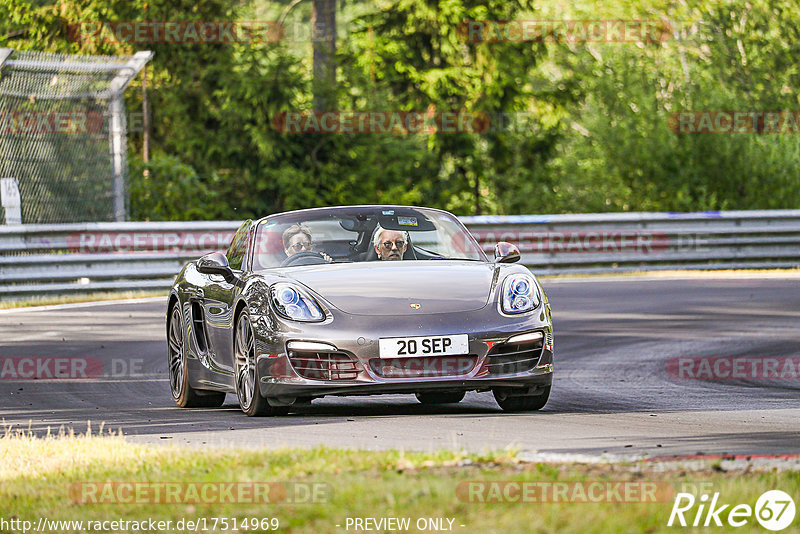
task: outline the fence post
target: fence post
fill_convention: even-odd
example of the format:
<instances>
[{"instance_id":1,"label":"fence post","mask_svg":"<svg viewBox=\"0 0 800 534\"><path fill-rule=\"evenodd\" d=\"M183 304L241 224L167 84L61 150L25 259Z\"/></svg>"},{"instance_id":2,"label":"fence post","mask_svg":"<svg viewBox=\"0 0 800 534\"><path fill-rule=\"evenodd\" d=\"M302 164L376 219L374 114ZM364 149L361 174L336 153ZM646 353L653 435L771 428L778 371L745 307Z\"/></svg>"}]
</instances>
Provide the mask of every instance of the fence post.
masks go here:
<instances>
[{"instance_id":1,"label":"fence post","mask_svg":"<svg viewBox=\"0 0 800 534\"><path fill-rule=\"evenodd\" d=\"M124 222L127 218L127 199L126 190L127 152L125 115L125 110L122 93L138 73L154 55L152 51L142 51L136 53L128 62L126 66L111 82L109 89L111 94L109 105L109 131L112 163L114 202L115 221Z\"/></svg>"},{"instance_id":2,"label":"fence post","mask_svg":"<svg viewBox=\"0 0 800 534\"><path fill-rule=\"evenodd\" d=\"M125 137L125 104L122 98L122 93L144 67L153 57L153 52L148 51L136 52L125 67L111 82L109 89L111 96L109 103L109 140L111 144L111 168L114 178L114 221L122 222L128 219L127 196L125 192L125 183L128 159L128 149Z\"/></svg>"},{"instance_id":3,"label":"fence post","mask_svg":"<svg viewBox=\"0 0 800 534\"><path fill-rule=\"evenodd\" d=\"M13 52L13 49L9 48L0 48L0 71L7 60Z\"/></svg>"},{"instance_id":4,"label":"fence post","mask_svg":"<svg viewBox=\"0 0 800 534\"><path fill-rule=\"evenodd\" d=\"M118 222L124 222L127 218L125 184L125 164L127 153L125 134L125 126L124 105L121 93L115 93L110 97L109 108L109 135L113 182L114 208L114 219Z\"/></svg>"}]
</instances>

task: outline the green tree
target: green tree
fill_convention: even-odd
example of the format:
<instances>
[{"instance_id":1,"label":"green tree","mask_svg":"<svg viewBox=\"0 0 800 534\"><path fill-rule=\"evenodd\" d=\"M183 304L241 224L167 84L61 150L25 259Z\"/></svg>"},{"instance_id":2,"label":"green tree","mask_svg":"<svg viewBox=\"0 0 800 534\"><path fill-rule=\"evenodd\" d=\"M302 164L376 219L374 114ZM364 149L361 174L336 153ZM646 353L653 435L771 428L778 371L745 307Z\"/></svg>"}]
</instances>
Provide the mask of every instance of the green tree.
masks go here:
<instances>
[{"instance_id":1,"label":"green tree","mask_svg":"<svg viewBox=\"0 0 800 534\"><path fill-rule=\"evenodd\" d=\"M545 50L541 43L508 42L492 43L471 41L463 26L465 21L510 20L533 10L532 3L525 1L446 1L402 0L385 4L355 21L353 35L340 61L350 85L346 91L346 98L354 104L370 108L409 110L425 110L432 106L435 110L483 113L496 120L499 115L520 111L549 113L541 105L544 94L534 86L535 69ZM434 155L435 165L431 170L432 183L420 184L430 202L463 213L480 213L488 207L494 212L502 208L500 202L510 182L531 177L530 167L549 151L555 138L548 123L541 120L542 131L517 136L494 130L483 134L459 133L439 133L427 139L427 149ZM561 94L550 92L550 101L558 104ZM362 90L368 79L369 91Z\"/></svg>"}]
</instances>

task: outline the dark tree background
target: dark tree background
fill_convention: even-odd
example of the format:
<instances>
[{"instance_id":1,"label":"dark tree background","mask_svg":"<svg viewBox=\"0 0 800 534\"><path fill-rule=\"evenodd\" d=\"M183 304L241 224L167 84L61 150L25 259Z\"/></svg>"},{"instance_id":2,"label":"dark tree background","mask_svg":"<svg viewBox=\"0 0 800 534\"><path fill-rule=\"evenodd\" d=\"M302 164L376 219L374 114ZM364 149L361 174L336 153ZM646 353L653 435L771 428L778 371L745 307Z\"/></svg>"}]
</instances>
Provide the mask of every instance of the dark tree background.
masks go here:
<instances>
[{"instance_id":1,"label":"dark tree background","mask_svg":"<svg viewBox=\"0 0 800 534\"><path fill-rule=\"evenodd\" d=\"M80 54L129 54L148 48L157 54L148 68L148 94L151 117L150 162L142 162L142 134L129 135L131 211L133 219L238 219L287 209L346 203L414 203L446 208L459 214L787 208L800 208L800 145L797 134L674 134L667 125L671 113L682 110L798 110L800 87L800 9L790 0L699 0L690 6L667 1L557 2L445 0L388 2L316 0L236 3L219 0L4 0L0 8L0 47ZM456 111L486 114L494 120L487 132L451 134L288 134L277 131L272 122L283 111L341 110ZM283 17L288 36L281 41L199 44L141 43L70 39L68 26L82 21L165 21L276 20ZM633 20L668 21L669 38L660 43L468 42L461 31L464 20ZM141 106L141 76L126 94L129 111ZM331 17L336 19L336 36L319 34Z\"/></svg>"}]
</instances>

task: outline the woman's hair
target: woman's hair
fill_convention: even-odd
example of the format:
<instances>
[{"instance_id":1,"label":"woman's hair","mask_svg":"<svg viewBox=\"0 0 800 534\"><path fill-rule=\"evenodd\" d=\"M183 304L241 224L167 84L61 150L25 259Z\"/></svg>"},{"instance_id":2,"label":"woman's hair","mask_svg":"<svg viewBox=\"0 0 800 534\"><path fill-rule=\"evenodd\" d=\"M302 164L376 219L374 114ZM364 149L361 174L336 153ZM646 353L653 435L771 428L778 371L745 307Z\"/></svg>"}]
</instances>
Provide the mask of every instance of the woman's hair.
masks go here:
<instances>
[{"instance_id":1,"label":"woman's hair","mask_svg":"<svg viewBox=\"0 0 800 534\"><path fill-rule=\"evenodd\" d=\"M290 240L297 234L304 234L308 238L309 242L313 241L311 232L309 228L305 226L300 223L297 223L292 225L284 231L282 236L284 248L288 248Z\"/></svg>"}]
</instances>

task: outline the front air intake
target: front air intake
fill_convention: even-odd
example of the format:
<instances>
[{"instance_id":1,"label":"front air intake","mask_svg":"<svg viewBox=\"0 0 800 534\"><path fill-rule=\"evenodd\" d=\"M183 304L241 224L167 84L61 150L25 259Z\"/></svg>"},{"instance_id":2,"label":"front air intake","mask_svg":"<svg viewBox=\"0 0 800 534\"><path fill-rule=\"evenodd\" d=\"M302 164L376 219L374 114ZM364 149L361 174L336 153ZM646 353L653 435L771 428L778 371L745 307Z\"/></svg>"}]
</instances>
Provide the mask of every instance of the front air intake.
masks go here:
<instances>
[{"instance_id":1,"label":"front air intake","mask_svg":"<svg viewBox=\"0 0 800 534\"><path fill-rule=\"evenodd\" d=\"M198 350L202 354L206 353L208 345L207 342L205 326L204 314L202 305L198 302L195 301L191 303L192 326Z\"/></svg>"},{"instance_id":2,"label":"front air intake","mask_svg":"<svg viewBox=\"0 0 800 534\"><path fill-rule=\"evenodd\" d=\"M349 355L341 352L310 352L289 350L289 359L293 368L301 378L316 380L352 380L357 378L359 371L357 364Z\"/></svg>"},{"instance_id":3,"label":"front air intake","mask_svg":"<svg viewBox=\"0 0 800 534\"><path fill-rule=\"evenodd\" d=\"M488 374L494 376L516 374L531 371L538 363L542 355L544 344L541 338L535 341L518 343L507 343L497 344L492 347L489 352L484 367L488 369Z\"/></svg>"}]
</instances>

